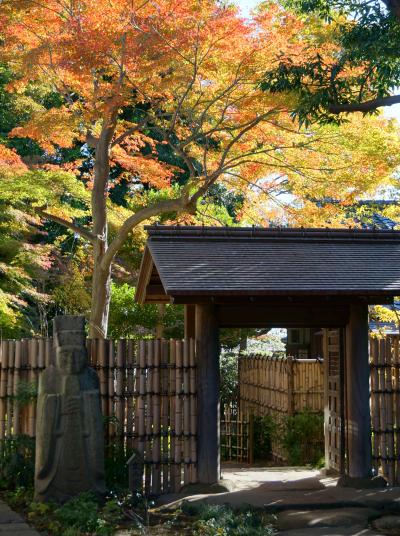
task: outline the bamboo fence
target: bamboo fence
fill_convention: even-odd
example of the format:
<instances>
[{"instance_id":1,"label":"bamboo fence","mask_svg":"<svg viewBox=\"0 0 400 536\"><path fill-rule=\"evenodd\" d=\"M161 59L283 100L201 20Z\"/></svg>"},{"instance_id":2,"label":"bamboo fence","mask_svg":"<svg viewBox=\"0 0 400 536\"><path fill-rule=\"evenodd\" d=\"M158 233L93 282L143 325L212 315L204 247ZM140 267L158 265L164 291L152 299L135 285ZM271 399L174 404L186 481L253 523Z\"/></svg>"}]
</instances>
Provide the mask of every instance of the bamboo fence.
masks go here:
<instances>
[{"instance_id":1,"label":"bamboo fence","mask_svg":"<svg viewBox=\"0 0 400 536\"><path fill-rule=\"evenodd\" d=\"M290 356L286 358L276 357L266 357L254 355L239 357L239 398L240 414L248 417L253 416L260 417L266 415L272 415L279 424L285 416L294 414L306 409L314 413L324 412L324 376L323 361L316 359L296 359ZM272 454L273 458L282 462L286 462L286 454L279 441L272 440Z\"/></svg>"},{"instance_id":2,"label":"bamboo fence","mask_svg":"<svg viewBox=\"0 0 400 536\"><path fill-rule=\"evenodd\" d=\"M103 414L106 418L106 443L120 441L126 450L136 448L142 455L144 462L143 488L148 495L180 490L182 484L196 483L196 424L197 418L195 345L194 340L126 340L88 340L87 344L91 365L98 371ZM307 409L317 413L324 409L324 374L322 361L312 359L302 359L247 356L239 359L239 374L240 402L237 416L226 414L222 421L238 421L235 425L229 424L224 439L224 445L236 461L249 461L251 456L251 427L249 416L275 415L279 418ZM371 371L371 403L372 447L375 470L385 476L391 485L400 485L400 335L390 335L383 339L370 338ZM0 440L20 434L35 437L36 417L36 402L32 392L37 385L40 372L54 360L52 339L26 339L22 340L2 340L0 346ZM284 453L274 444L273 453L277 459L284 460Z\"/></svg>"},{"instance_id":3,"label":"bamboo fence","mask_svg":"<svg viewBox=\"0 0 400 536\"><path fill-rule=\"evenodd\" d=\"M371 375L371 413L373 461L376 473L380 473L388 479L390 485L400 485L400 354L400 335L388 335L384 338L370 338Z\"/></svg>"},{"instance_id":4,"label":"bamboo fence","mask_svg":"<svg viewBox=\"0 0 400 536\"><path fill-rule=\"evenodd\" d=\"M182 485L196 482L196 381L195 346L194 340L157 340L87 340L87 346L90 363L99 375L102 410L106 425L106 445L119 441L128 453L133 447L139 451L144 461L143 488L146 494L156 494L179 490ZM54 360L52 339L31 339L27 340L2 340L0 347L0 440L19 434L25 434L34 437L36 424L36 399L29 393L37 387L40 372ZM28 398L28 404L22 404L21 400Z\"/></svg>"},{"instance_id":5,"label":"bamboo fence","mask_svg":"<svg viewBox=\"0 0 400 536\"><path fill-rule=\"evenodd\" d=\"M323 361L315 359L295 359L291 357L285 358L275 357L248 356L239 358L239 383L241 412L258 416L270 413L292 414L307 408L313 412L324 411L324 380Z\"/></svg>"}]
</instances>

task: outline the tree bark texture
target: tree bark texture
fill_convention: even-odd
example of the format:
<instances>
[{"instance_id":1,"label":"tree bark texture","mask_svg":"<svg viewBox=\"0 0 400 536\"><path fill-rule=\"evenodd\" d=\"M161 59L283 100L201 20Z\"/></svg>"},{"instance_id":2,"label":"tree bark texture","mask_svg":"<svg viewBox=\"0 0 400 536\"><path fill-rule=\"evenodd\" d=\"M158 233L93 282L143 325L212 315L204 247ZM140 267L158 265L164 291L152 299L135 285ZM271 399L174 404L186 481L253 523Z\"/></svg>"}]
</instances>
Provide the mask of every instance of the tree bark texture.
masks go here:
<instances>
[{"instance_id":1,"label":"tree bark texture","mask_svg":"<svg viewBox=\"0 0 400 536\"><path fill-rule=\"evenodd\" d=\"M111 278L111 261L105 267L103 260L108 248L108 236L107 203L110 166L109 160L111 143L115 130L116 112L114 112L108 121L104 120L104 125L96 146L95 155L93 188L91 197L92 207L93 233L95 237L93 247L93 266L92 299L89 333L90 338L107 338L107 332L110 300Z\"/></svg>"}]
</instances>

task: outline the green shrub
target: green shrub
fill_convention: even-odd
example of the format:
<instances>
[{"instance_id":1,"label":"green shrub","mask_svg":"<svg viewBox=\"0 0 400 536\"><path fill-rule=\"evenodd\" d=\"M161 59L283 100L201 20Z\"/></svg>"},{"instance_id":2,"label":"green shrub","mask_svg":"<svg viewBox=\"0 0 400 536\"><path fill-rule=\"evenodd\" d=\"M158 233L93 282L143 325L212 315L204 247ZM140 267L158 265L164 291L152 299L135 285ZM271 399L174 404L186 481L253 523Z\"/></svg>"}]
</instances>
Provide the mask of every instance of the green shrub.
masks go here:
<instances>
[{"instance_id":1,"label":"green shrub","mask_svg":"<svg viewBox=\"0 0 400 536\"><path fill-rule=\"evenodd\" d=\"M36 402L38 391L38 385L34 382L30 382L20 381L17 385L17 391L15 395L10 399L17 401L20 408L27 406L31 403Z\"/></svg>"},{"instance_id":2,"label":"green shrub","mask_svg":"<svg viewBox=\"0 0 400 536\"><path fill-rule=\"evenodd\" d=\"M32 502L29 507L28 517L35 525L40 530L45 530L56 536L77 536L85 533L102 536L108 536L113 534L116 527L124 517L121 506L116 498L112 498L107 501L104 506L100 506L96 497L90 493L83 493L60 506L50 503L40 503Z\"/></svg>"},{"instance_id":3,"label":"green shrub","mask_svg":"<svg viewBox=\"0 0 400 536\"><path fill-rule=\"evenodd\" d=\"M122 492L127 490L129 485L129 479L127 462L133 453L133 449L127 448L122 440L116 438L114 441L105 445L105 474L106 486L108 490L112 490L118 492Z\"/></svg>"},{"instance_id":4,"label":"green shrub","mask_svg":"<svg viewBox=\"0 0 400 536\"><path fill-rule=\"evenodd\" d=\"M20 487L30 488L33 487L34 477L35 453L35 439L23 434L16 436L3 439L0 443L0 489L14 490Z\"/></svg>"},{"instance_id":5,"label":"green shrub","mask_svg":"<svg viewBox=\"0 0 400 536\"><path fill-rule=\"evenodd\" d=\"M220 398L221 410L229 406L236 405L238 397L238 354L225 352L220 354Z\"/></svg>"},{"instance_id":6,"label":"green shrub","mask_svg":"<svg viewBox=\"0 0 400 536\"><path fill-rule=\"evenodd\" d=\"M317 464L324 455L324 418L322 413L313 413L309 410L305 410L292 416L288 416L284 418L281 434L282 444L287 453L289 464L296 465Z\"/></svg>"},{"instance_id":7,"label":"green shrub","mask_svg":"<svg viewBox=\"0 0 400 536\"><path fill-rule=\"evenodd\" d=\"M98 527L98 504L95 496L89 493L82 493L55 510L54 515L55 521L59 522L62 527L73 527L78 528L83 532L95 532Z\"/></svg>"},{"instance_id":8,"label":"green shrub","mask_svg":"<svg viewBox=\"0 0 400 536\"><path fill-rule=\"evenodd\" d=\"M260 509L256 509L246 506L240 509L234 509L227 505L213 505L203 504L196 506L184 503L181 510L188 515L194 516L197 518L194 524L193 533L194 536L270 536L274 534L274 530L272 524L273 518Z\"/></svg>"},{"instance_id":9,"label":"green shrub","mask_svg":"<svg viewBox=\"0 0 400 536\"><path fill-rule=\"evenodd\" d=\"M254 460L266 460L270 458L272 451L272 441L277 432L277 423L275 419L271 414L258 417L254 417L253 439L254 451Z\"/></svg>"}]
</instances>

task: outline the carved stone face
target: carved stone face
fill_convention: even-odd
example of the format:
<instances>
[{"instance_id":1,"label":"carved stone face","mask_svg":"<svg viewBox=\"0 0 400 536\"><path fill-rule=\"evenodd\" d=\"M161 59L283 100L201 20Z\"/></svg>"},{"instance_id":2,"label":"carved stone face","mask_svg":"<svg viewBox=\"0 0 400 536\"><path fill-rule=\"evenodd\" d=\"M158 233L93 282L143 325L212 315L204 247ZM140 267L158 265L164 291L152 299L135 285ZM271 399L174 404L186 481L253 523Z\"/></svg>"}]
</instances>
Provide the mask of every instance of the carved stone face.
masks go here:
<instances>
[{"instance_id":1,"label":"carved stone face","mask_svg":"<svg viewBox=\"0 0 400 536\"><path fill-rule=\"evenodd\" d=\"M61 369L65 374L77 374L81 372L87 364L87 359L86 352L85 348L72 346L63 346L56 349L56 363L57 367Z\"/></svg>"}]
</instances>

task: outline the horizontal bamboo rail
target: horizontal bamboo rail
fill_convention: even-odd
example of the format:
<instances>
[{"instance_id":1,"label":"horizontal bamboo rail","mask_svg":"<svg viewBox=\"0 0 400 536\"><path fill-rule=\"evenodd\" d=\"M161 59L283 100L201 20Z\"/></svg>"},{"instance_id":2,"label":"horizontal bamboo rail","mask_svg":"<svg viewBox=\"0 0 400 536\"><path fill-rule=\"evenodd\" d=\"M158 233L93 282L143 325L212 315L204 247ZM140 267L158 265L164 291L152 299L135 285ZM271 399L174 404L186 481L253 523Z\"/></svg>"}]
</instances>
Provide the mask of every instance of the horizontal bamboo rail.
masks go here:
<instances>
[{"instance_id":1,"label":"horizontal bamboo rail","mask_svg":"<svg viewBox=\"0 0 400 536\"><path fill-rule=\"evenodd\" d=\"M141 453L144 461L144 490L148 495L177 491L185 484L196 482L196 369L194 340L158 340L87 340L87 346L90 363L99 375L102 411L106 421L106 445L119 440L127 453L134 447ZM20 433L34 437L36 424L36 402L34 394L41 371L54 361L54 352L51 339L2 340L0 347L0 441Z\"/></svg>"}]
</instances>

